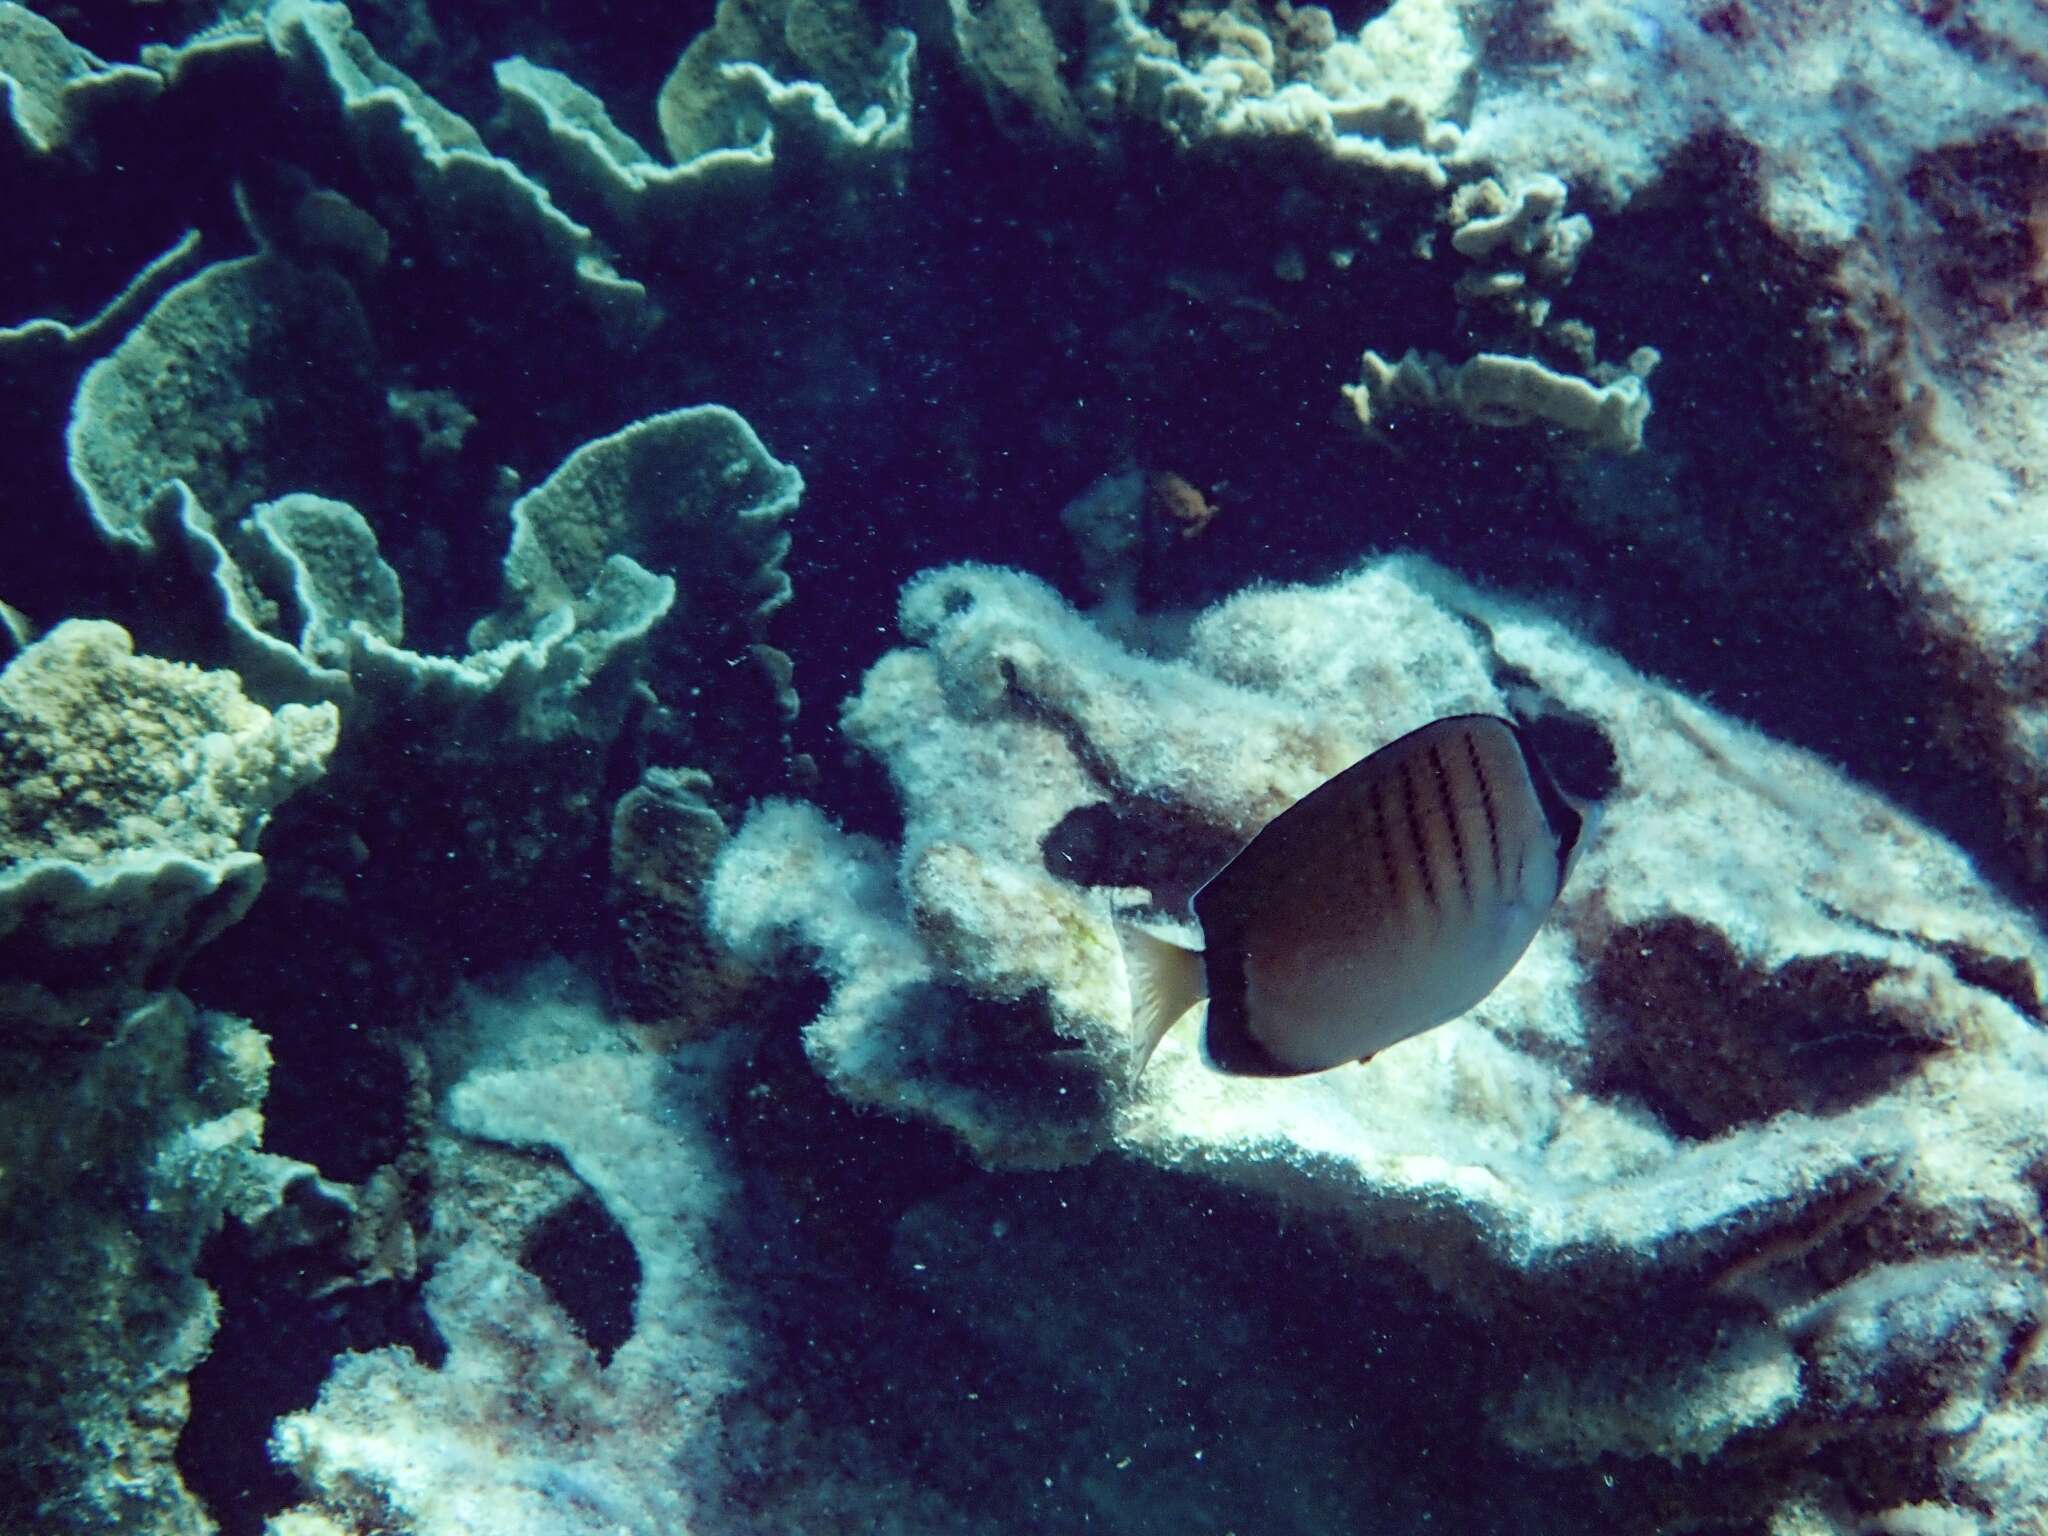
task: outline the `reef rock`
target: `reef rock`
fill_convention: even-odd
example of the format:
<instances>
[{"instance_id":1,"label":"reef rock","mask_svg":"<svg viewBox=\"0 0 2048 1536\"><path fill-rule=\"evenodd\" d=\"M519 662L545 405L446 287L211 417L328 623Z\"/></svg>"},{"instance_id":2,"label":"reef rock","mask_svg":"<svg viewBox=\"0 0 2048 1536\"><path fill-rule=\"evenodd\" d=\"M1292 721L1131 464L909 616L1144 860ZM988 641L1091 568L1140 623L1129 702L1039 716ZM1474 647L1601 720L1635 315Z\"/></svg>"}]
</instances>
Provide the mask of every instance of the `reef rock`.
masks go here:
<instances>
[{"instance_id":1,"label":"reef rock","mask_svg":"<svg viewBox=\"0 0 2048 1536\"><path fill-rule=\"evenodd\" d=\"M750 978L747 968L709 935L704 913L704 884L729 835L725 822L707 798L713 787L707 774L652 768L616 804L612 816L608 900L618 917L619 949L613 971L614 986L630 1015L674 1042L709 1034L732 1010Z\"/></svg>"},{"instance_id":2,"label":"reef rock","mask_svg":"<svg viewBox=\"0 0 2048 1536\"><path fill-rule=\"evenodd\" d=\"M985 1160L1011 1167L1069 1163L1101 1150L1250 1193L1377 1264L1414 1274L1498 1352L1470 1404L1494 1444L1560 1468L1626 1464L1666 1518L1789 1521L1848 1532L1890 1506L1997 1511L1981 1530L2022 1531L2048 1511L2048 1484L2009 1450L2048 1429L2042 1249L2048 1142L2031 1107L2048 1088L2040 934L1985 887L1963 855L1819 761L1728 722L1587 646L1555 621L1479 595L1425 563L1396 558L1324 588L1252 590L1203 614L1170 659L1124 650L1029 577L970 566L927 573L904 594L905 648L873 668L842 724L891 771L906 817L900 850L842 835L805 806L772 804L743 825L717 869L712 920L750 960L813 956L834 990L804 1043L825 1078L850 1098L949 1125ZM1202 1066L1179 1031L1133 1087L1112 910L1176 917L1189 890L1265 819L1347 762L1434 715L1522 709L1563 777L1606 790L1603 826L1549 925L1509 979L1472 1014L1355 1067L1283 1083L1223 1078Z\"/></svg>"},{"instance_id":3,"label":"reef rock","mask_svg":"<svg viewBox=\"0 0 2048 1536\"><path fill-rule=\"evenodd\" d=\"M235 675L136 655L127 632L108 622L70 620L22 651L0 676L0 1245L0 1302L10 1319L0 1365L13 1388L0 1408L0 1458L8 1468L6 1514L35 1530L202 1533L213 1529L172 1462L187 1410L187 1379L215 1332L215 1297L195 1273L201 1245L231 1209L253 1224L276 1210L286 1187L312 1171L258 1151L270 1058L264 1037L244 1021L199 1009L170 989L190 956L244 916L264 881L256 843L271 810L321 774L338 736L334 705L287 705L274 713L247 699Z\"/></svg>"},{"instance_id":4,"label":"reef rock","mask_svg":"<svg viewBox=\"0 0 2048 1536\"><path fill-rule=\"evenodd\" d=\"M1804 389L1833 434L1866 439L1859 456L1881 482L1866 492L1849 477L1833 494L1861 499L1871 561L1904 596L1902 649L1933 658L1945 681L1930 701L1944 754L1959 771L1991 778L2023 876L2048 884L2048 641L2037 596L2048 579L2048 498L2035 471L2045 447L2039 402L2048 377L2048 334L2039 321L2048 293L2048 156L2040 125L2042 51L2037 10L2010 2L1968 8L1809 10L1714 0L1640 6L1576 0L1516 14L1471 111L1461 150L1516 178L1556 174L1584 197L1617 208L1660 195L1659 181L1701 142L1722 143L1779 250L1773 258L1805 289L1803 330L1818 341Z\"/></svg>"}]
</instances>

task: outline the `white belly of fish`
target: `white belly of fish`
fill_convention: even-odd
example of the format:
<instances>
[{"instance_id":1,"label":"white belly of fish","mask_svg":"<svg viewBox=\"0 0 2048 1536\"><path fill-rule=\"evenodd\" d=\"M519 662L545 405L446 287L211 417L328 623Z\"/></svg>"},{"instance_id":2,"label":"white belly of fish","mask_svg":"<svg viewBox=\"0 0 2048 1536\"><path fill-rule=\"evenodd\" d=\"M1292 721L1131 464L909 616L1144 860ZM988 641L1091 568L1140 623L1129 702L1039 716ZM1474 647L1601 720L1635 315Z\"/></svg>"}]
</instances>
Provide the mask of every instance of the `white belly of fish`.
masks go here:
<instances>
[{"instance_id":1,"label":"white belly of fish","mask_svg":"<svg viewBox=\"0 0 2048 1536\"><path fill-rule=\"evenodd\" d=\"M1539 900L1529 886L1543 887L1545 876L1533 875L1516 901L1481 900L1477 910L1448 913L1420 925L1389 923L1370 934L1335 942L1307 942L1285 935L1248 949L1245 958L1245 1010L1249 1032L1277 1060L1296 1069L1318 1070L1357 1060L1464 1013L1488 995L1515 965L1542 924L1551 902L1547 891Z\"/></svg>"}]
</instances>

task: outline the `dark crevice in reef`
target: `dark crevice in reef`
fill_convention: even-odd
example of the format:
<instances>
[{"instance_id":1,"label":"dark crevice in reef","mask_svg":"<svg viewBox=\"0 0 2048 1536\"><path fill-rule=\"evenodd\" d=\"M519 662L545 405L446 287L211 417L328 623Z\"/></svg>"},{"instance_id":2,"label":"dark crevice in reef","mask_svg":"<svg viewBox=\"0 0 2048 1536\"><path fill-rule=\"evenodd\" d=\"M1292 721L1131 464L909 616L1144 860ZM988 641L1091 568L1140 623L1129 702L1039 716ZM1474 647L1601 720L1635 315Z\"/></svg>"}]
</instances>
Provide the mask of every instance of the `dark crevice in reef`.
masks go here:
<instances>
[{"instance_id":1,"label":"dark crevice in reef","mask_svg":"<svg viewBox=\"0 0 2048 1536\"><path fill-rule=\"evenodd\" d=\"M1551 702L1520 669L1500 666L1497 660L1492 670L1496 683L1505 694L1520 737L1554 784L1567 795L1582 801L1601 801L1613 793L1620 783L1620 753L1607 731L1592 719Z\"/></svg>"},{"instance_id":2,"label":"dark crevice in reef","mask_svg":"<svg viewBox=\"0 0 2048 1536\"><path fill-rule=\"evenodd\" d=\"M1099 802L1071 810L1045 837L1040 852L1046 871L1063 880L1081 886L1142 887L1150 891L1158 908L1180 916L1197 889L1242 847L1244 839L1232 831L1203 827L1175 808L1149 800L1125 800L1119 803Z\"/></svg>"},{"instance_id":3,"label":"dark crevice in reef","mask_svg":"<svg viewBox=\"0 0 2048 1536\"><path fill-rule=\"evenodd\" d=\"M1704 1347L1734 1310L1690 1283L1643 1287L1640 1276L1617 1276L1583 1305L1580 1333L1518 1338L1447 1309L1418 1275L1361 1254L1343 1233L1288 1219L1252 1196L1109 1158L1050 1175L959 1170L928 1134L885 1125L868 1137L820 1127L844 1156L804 1168L799 1201L772 1170L751 1180L722 1255L735 1291L751 1296L774 1343L760 1389L726 1407L726 1430L744 1472L724 1492L737 1514L773 1524L782 1500L814 1498L821 1445L868 1492L893 1486L926 1490L1002 1529L1107 1530L1138 1536L1210 1525L1231 1529L1426 1532L1448 1507L1474 1536L1522 1531L1533 1507L1584 1533L1632 1532L1660 1523L1746 1531L1793 1488L1925 1489L1925 1465L1870 1442L1783 1451L1747 1461L1743 1479L1695 1464L1608 1457L1592 1468L1551 1469L1507 1455L1483 1428L1536 1366L1589 1375L1628 1349L1615 1337L1617 1304L1641 1330L1653 1374L1683 1338ZM809 1117L776 1084L749 1104L783 1101L762 1123L731 1125L741 1167L789 1141L791 1115ZM905 1179L883 1202L864 1195L893 1165ZM864 1220L836 1220L846 1187ZM829 1122L850 1112L817 1099Z\"/></svg>"},{"instance_id":4,"label":"dark crevice in reef","mask_svg":"<svg viewBox=\"0 0 2048 1536\"><path fill-rule=\"evenodd\" d=\"M804 1256L817 1273L872 1265L905 1208L973 1177L975 1166L955 1137L939 1128L852 1106L826 1085L803 1052L800 1026L816 1018L830 996L824 979L806 974L763 1008L776 1023L761 1034L742 1070L733 1074L733 1095L715 1127L731 1148L732 1161L753 1181L748 1197L734 1203L742 1218L720 1236L726 1246L720 1259L743 1286L777 1283L769 1276L754 1276L748 1244L753 1237L775 1234L777 1246L801 1236Z\"/></svg>"},{"instance_id":5,"label":"dark crevice in reef","mask_svg":"<svg viewBox=\"0 0 2048 1536\"><path fill-rule=\"evenodd\" d=\"M1376 19L1392 7L1393 0L1335 0L1323 7L1330 13L1338 33L1354 33L1361 27Z\"/></svg>"},{"instance_id":6,"label":"dark crevice in reef","mask_svg":"<svg viewBox=\"0 0 2048 1536\"><path fill-rule=\"evenodd\" d=\"M436 742L416 741L400 752L371 732L349 734L322 781L281 809L263 841L270 879L250 916L201 953L186 974L185 988L201 1001L269 1023L272 1033L309 1038L309 1057L357 1032L406 1022L435 1006L457 982L550 952L580 954L603 942L606 818L594 803L575 816L563 811L603 770L576 741L545 751L501 754L487 773L435 758ZM348 912L377 912L376 923L350 922Z\"/></svg>"},{"instance_id":7,"label":"dark crevice in reef","mask_svg":"<svg viewBox=\"0 0 2048 1536\"><path fill-rule=\"evenodd\" d=\"M1948 961L1960 981L1995 995L2038 1024L2048 1025L2048 1009L2044 1009L2039 980L2031 963L2023 958L1986 952L1958 941L1930 941L1930 947Z\"/></svg>"},{"instance_id":8,"label":"dark crevice in reef","mask_svg":"<svg viewBox=\"0 0 2048 1536\"><path fill-rule=\"evenodd\" d=\"M747 1182L718 1233L716 1257L731 1295L744 1297L772 1361L752 1393L723 1407L736 1476L726 1494L736 1512L764 1520L818 1476L802 1459L817 1446L812 1425L866 1426L870 1442L919 1463L917 1406L904 1402L930 1370L951 1378L974 1352L969 1339L921 1314L887 1261L895 1229L906 1210L975 1176L972 1163L955 1140L940 1129L852 1107L829 1090L805 1058L795 1029L764 1033L744 1069L734 1075L734 1093L716 1127ZM825 999L825 986L815 980L793 990L778 1011L793 1019L810 1018Z\"/></svg>"},{"instance_id":9,"label":"dark crevice in reef","mask_svg":"<svg viewBox=\"0 0 2048 1536\"><path fill-rule=\"evenodd\" d=\"M638 1256L621 1225L594 1195L586 1191L535 1223L520 1250L519 1263L539 1280L602 1365L609 1365L615 1351L633 1335L635 1307L642 1277Z\"/></svg>"},{"instance_id":10,"label":"dark crevice in reef","mask_svg":"<svg viewBox=\"0 0 2048 1536\"><path fill-rule=\"evenodd\" d=\"M774 446L796 457L810 484L804 515L832 537L798 538L790 561L806 623L799 678L810 703L798 732L820 756L829 751L833 706L893 639L895 597L906 577L938 563L992 558L1027 567L1081 598L1079 561L1058 512L1099 477L1131 467L1183 476L1220 509L1202 539L1179 541L1145 577L1144 598L1154 606L1187 606L1231 591L1248 575L1312 577L1400 539L1403 526L1362 506L1339 386L1356 373L1356 340L1345 327L1303 325L1289 318L1317 305L1379 319L1378 336L1419 344L1452 318L1442 293L1403 263L1389 267L1370 292L1317 268L1308 295L1245 263L1244 244L1286 201L1304 250L1359 238L1338 198L1284 197L1283 186L1313 185L1312 164L1289 151L1253 156L1228 175L1157 147L1110 171L1080 153L1051 165L990 140L984 125L969 121L934 129L930 143L974 142L973 160L936 150L916 161L901 226L845 291L862 295L818 364L881 389L853 388L835 410L737 376L727 392ZM769 320L784 338L814 330ZM1380 223L1398 227L1405 213L1380 209Z\"/></svg>"},{"instance_id":11,"label":"dark crevice in reef","mask_svg":"<svg viewBox=\"0 0 2048 1536\"><path fill-rule=\"evenodd\" d=\"M1938 224L1940 233L1929 261L1932 278L1945 300L1939 311L1963 341L1983 344L2012 322L2037 324L2048 305L2048 274L2044 274L2038 210L2048 198L2048 155L2036 126L2025 131L2010 125L1975 142L1949 145L1918 154L1904 184L1913 201Z\"/></svg>"},{"instance_id":12,"label":"dark crevice in reef","mask_svg":"<svg viewBox=\"0 0 2048 1536\"><path fill-rule=\"evenodd\" d=\"M268 1025L274 1067L265 1104L265 1150L311 1164L331 1179L351 1183L401 1159L411 1147L413 1134L410 1073L398 1035L387 1028L361 1028L344 1012L323 1005L295 1010L281 1004L256 1010L254 1016Z\"/></svg>"},{"instance_id":13,"label":"dark crevice in reef","mask_svg":"<svg viewBox=\"0 0 2048 1536\"><path fill-rule=\"evenodd\" d=\"M1639 1097L1676 1135L1705 1140L1788 1111L1830 1115L1879 1097L1950 1042L1929 1035L1915 1015L1871 997L1890 969L1881 962L1857 955L1805 956L1769 972L1746 965L1723 934L1675 916L1624 928L1605 938L1590 970L1596 1014L1588 1088L1598 1095Z\"/></svg>"},{"instance_id":14,"label":"dark crevice in reef","mask_svg":"<svg viewBox=\"0 0 2048 1536\"><path fill-rule=\"evenodd\" d=\"M439 1367L447 1349L420 1302L419 1282L390 1282L315 1294L320 1274L303 1250L267 1251L248 1229L232 1219L207 1244L196 1273L214 1289L220 1305L220 1322L206 1358L190 1373L190 1414L177 1444L176 1461L185 1484L218 1522L223 1536L259 1536L268 1518L295 1503L301 1494L294 1477L273 1465L266 1449L276 1419L312 1405L339 1355L398 1344L409 1347L426 1363Z\"/></svg>"}]
</instances>

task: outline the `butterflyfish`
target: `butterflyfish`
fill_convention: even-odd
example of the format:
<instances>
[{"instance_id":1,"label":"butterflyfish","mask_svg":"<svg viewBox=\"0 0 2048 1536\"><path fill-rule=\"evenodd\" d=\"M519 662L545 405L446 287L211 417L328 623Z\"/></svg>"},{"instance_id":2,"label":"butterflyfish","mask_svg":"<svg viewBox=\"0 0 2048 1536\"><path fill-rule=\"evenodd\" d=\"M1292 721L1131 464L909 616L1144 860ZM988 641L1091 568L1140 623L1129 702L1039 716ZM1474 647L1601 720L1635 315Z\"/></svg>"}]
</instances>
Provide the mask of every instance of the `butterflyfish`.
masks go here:
<instances>
[{"instance_id":1,"label":"butterflyfish","mask_svg":"<svg viewBox=\"0 0 2048 1536\"><path fill-rule=\"evenodd\" d=\"M1164 1034L1206 1000L1201 1054L1218 1071L1249 1076L1298 1076L1353 1062L1462 1014L1484 999L1517 963L1548 914L1594 828L1596 810L1561 791L1516 725L1493 715L1459 715L1427 724L1351 765L1276 817L1194 895L1190 904L1205 946L1192 950L1125 923L1117 924L1131 989L1134 1069L1141 1072Z\"/></svg>"}]
</instances>

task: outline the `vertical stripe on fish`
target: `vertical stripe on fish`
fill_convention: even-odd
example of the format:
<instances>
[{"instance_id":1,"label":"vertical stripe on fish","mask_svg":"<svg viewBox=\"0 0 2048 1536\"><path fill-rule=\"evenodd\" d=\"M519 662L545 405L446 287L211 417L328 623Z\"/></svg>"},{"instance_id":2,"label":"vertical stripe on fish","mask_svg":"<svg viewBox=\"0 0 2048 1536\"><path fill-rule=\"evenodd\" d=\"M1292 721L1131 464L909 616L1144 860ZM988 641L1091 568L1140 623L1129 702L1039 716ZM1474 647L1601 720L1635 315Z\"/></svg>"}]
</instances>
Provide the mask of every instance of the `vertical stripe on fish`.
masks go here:
<instances>
[{"instance_id":1,"label":"vertical stripe on fish","mask_svg":"<svg viewBox=\"0 0 2048 1536\"><path fill-rule=\"evenodd\" d=\"M1197 952L1120 924L1134 997L1134 1055L1140 1069L1169 1027L1205 999L1204 1056L1221 1071L1252 1075L1294 1075L1346 1064L1457 1016L1483 999L1517 962L1554 903L1591 826L1590 810L1562 793L1511 722L1468 714L1434 721L1355 763L1274 819L1196 894L1191 905L1206 942Z\"/></svg>"}]
</instances>

